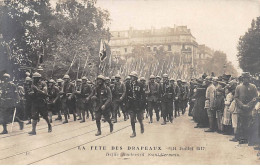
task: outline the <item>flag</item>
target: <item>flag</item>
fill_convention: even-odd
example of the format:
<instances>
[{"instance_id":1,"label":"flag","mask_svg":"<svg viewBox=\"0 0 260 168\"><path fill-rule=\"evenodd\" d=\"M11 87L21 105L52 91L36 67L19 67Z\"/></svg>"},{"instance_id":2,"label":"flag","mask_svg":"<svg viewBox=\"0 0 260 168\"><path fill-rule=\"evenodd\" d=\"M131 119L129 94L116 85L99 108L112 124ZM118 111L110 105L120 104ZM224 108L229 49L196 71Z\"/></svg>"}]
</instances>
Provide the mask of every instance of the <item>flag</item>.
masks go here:
<instances>
[{"instance_id":1,"label":"flag","mask_svg":"<svg viewBox=\"0 0 260 168\"><path fill-rule=\"evenodd\" d=\"M102 62L106 57L106 49L105 42L101 39L100 45L100 49L99 53L100 61Z\"/></svg>"}]
</instances>

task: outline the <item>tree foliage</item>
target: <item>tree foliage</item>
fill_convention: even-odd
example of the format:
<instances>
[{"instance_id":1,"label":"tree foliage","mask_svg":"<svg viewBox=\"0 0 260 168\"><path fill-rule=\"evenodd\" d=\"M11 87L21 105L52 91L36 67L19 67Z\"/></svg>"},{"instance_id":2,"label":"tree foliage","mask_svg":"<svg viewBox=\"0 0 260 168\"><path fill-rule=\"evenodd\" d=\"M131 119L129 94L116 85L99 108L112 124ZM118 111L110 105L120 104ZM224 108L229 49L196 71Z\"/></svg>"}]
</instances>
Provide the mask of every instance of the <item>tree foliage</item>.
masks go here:
<instances>
[{"instance_id":1,"label":"tree foliage","mask_svg":"<svg viewBox=\"0 0 260 168\"><path fill-rule=\"evenodd\" d=\"M259 73L260 71L260 17L257 17L255 21L253 18L251 25L251 26L248 30L244 35L240 37L239 42L237 47L238 51L237 57L238 57L240 67L241 67L243 71L246 71L251 73L252 74Z\"/></svg>"}]
</instances>

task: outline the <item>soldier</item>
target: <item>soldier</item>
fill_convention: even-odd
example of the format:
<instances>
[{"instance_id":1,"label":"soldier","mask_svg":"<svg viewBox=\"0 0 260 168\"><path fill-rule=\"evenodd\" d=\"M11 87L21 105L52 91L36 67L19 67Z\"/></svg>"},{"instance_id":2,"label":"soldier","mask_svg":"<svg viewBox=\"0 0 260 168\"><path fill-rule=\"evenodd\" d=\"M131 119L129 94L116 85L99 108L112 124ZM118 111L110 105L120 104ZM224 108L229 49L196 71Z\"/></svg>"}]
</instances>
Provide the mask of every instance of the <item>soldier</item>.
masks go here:
<instances>
[{"instance_id":1,"label":"soldier","mask_svg":"<svg viewBox=\"0 0 260 168\"><path fill-rule=\"evenodd\" d=\"M147 114L146 112L146 117L147 119L149 115L147 102L146 98L146 94L145 96L142 103L144 105L142 107L144 108L142 109L143 111L144 114L146 109ZM140 82L142 85L143 90L144 88L144 93L147 87L146 82L146 81L144 77L140 77Z\"/></svg>"},{"instance_id":2,"label":"soldier","mask_svg":"<svg viewBox=\"0 0 260 168\"><path fill-rule=\"evenodd\" d=\"M57 86L59 90L59 96L57 100L56 101L58 116L55 120L56 121L57 120L61 120L62 122L61 108L62 104L61 103L61 97L60 93L62 89L62 86L63 80L59 78L57 81Z\"/></svg>"},{"instance_id":3,"label":"soldier","mask_svg":"<svg viewBox=\"0 0 260 168\"><path fill-rule=\"evenodd\" d=\"M48 84L49 85L48 88L48 97L49 95L48 104L48 110L49 120L51 124L52 122L52 115L58 113L59 113L59 109L57 105L57 101L58 101L60 95L59 94L59 88L55 86L55 81L52 79L51 78Z\"/></svg>"},{"instance_id":4,"label":"soldier","mask_svg":"<svg viewBox=\"0 0 260 168\"><path fill-rule=\"evenodd\" d=\"M110 127L110 132L113 132L113 125L110 118L110 106L112 99L112 95L111 91L109 87L105 85L105 78L103 75L99 75L97 78L97 84L94 89L91 95L91 98L94 102L95 100L95 107L94 107L96 123L98 130L96 134L94 135L98 136L101 135L101 124L100 119L101 121L101 116L103 115L106 121L109 123Z\"/></svg>"},{"instance_id":5,"label":"soldier","mask_svg":"<svg viewBox=\"0 0 260 168\"><path fill-rule=\"evenodd\" d=\"M178 116L180 116L179 111L180 109L182 112L183 115L185 111L185 103L186 87L182 85L184 84L182 82L179 78L177 81L177 83L179 88L178 101L177 106L178 106L177 108L178 112Z\"/></svg>"},{"instance_id":6,"label":"soldier","mask_svg":"<svg viewBox=\"0 0 260 168\"><path fill-rule=\"evenodd\" d=\"M61 92L60 93L62 97L61 99L62 105L62 112L64 113L65 121L62 123L64 124L68 123L69 114L69 110L70 112L72 111L74 117L74 121L76 121L76 114L74 112L72 105L72 94L74 91L74 87L72 83L70 83L70 79L69 75L64 75L63 79L64 81Z\"/></svg>"},{"instance_id":7,"label":"soldier","mask_svg":"<svg viewBox=\"0 0 260 168\"><path fill-rule=\"evenodd\" d=\"M41 79L41 75L39 73L35 72L33 75L33 81L32 88L32 92L30 92L30 94L32 97L32 120L33 118L32 125L32 131L28 133L31 135L36 135L36 128L37 122L39 119L39 114L45 119L48 125L48 132L52 132L52 127L49 120L48 116L47 107L47 101L46 99L48 95L47 88L45 84L39 79Z\"/></svg>"},{"instance_id":8,"label":"soldier","mask_svg":"<svg viewBox=\"0 0 260 168\"><path fill-rule=\"evenodd\" d=\"M128 106L128 110L130 115L131 121L132 130L133 132L131 136L130 137L132 138L136 136L135 125L135 118L137 117L138 120L140 124L141 129L141 133L144 133L143 116L142 106L143 106L142 102L145 97L145 93L143 87L143 85L139 82L137 81L138 77L136 72L134 71L130 73L131 80L130 84L126 86L126 93Z\"/></svg>"},{"instance_id":9,"label":"soldier","mask_svg":"<svg viewBox=\"0 0 260 168\"><path fill-rule=\"evenodd\" d=\"M85 122L85 111L90 111L92 118L93 121L94 119L93 112L90 107L90 97L92 90L91 86L87 83L87 79L84 75L82 78L81 94L83 103L82 115L83 119L82 119L81 123Z\"/></svg>"},{"instance_id":10,"label":"soldier","mask_svg":"<svg viewBox=\"0 0 260 168\"><path fill-rule=\"evenodd\" d=\"M1 87L2 92L0 98L0 103L1 107L0 112L0 124L2 124L3 128L3 132L2 130L1 134L8 134L7 128L7 124L11 122L14 114L15 107L17 103L18 99L18 95L16 90L16 86L10 81L10 75L6 73L3 76L3 83ZM24 124L20 119L19 117L15 116L15 122L19 122L20 130L22 130L24 125Z\"/></svg>"},{"instance_id":11,"label":"soldier","mask_svg":"<svg viewBox=\"0 0 260 168\"><path fill-rule=\"evenodd\" d=\"M96 120L95 119L94 112L94 108L93 110L94 105L93 100L92 102L91 97L88 102L89 107L89 111L87 111L87 118L89 118L89 112L90 112L92 117L92 121ZM87 84L89 85L91 89L91 94L95 86L90 80L87 80Z\"/></svg>"},{"instance_id":12,"label":"soldier","mask_svg":"<svg viewBox=\"0 0 260 168\"><path fill-rule=\"evenodd\" d=\"M112 117L114 121L112 122L116 123L117 121L117 112L119 111L119 107L120 107L122 111L124 116L124 120L126 120L127 117L126 116L124 103L123 101L125 97L126 91L125 84L119 80L121 79L120 75L116 75L115 78L114 86L114 90L112 92L112 106L113 108L112 113Z\"/></svg>"},{"instance_id":13,"label":"soldier","mask_svg":"<svg viewBox=\"0 0 260 168\"><path fill-rule=\"evenodd\" d=\"M77 119L80 120L82 120L83 121L84 120L86 119L84 118L83 120L81 115L84 108L83 106L84 106L83 102L83 98L81 93L82 81L81 79L77 79L76 82L75 90L74 90L72 98L73 97L75 96L76 102L75 101L76 109L76 113L79 118Z\"/></svg>"},{"instance_id":14,"label":"soldier","mask_svg":"<svg viewBox=\"0 0 260 168\"><path fill-rule=\"evenodd\" d=\"M160 87L161 103L163 119L164 120L162 124L163 125L167 124L166 123L166 117L170 116L169 117L169 119L172 124L173 120L173 104L174 92L173 87L169 82L168 78L168 74L163 74L163 82Z\"/></svg>"},{"instance_id":15,"label":"soldier","mask_svg":"<svg viewBox=\"0 0 260 168\"><path fill-rule=\"evenodd\" d=\"M146 88L147 102L148 106L148 110L150 117L150 123L153 123L153 110L154 110L156 114L156 118L158 122L160 118L159 113L159 108L157 102L159 98L160 85L159 84L155 82L155 77L156 76L152 75L150 76L150 80Z\"/></svg>"},{"instance_id":16,"label":"soldier","mask_svg":"<svg viewBox=\"0 0 260 168\"><path fill-rule=\"evenodd\" d=\"M32 124L31 123L31 110L32 100L31 95L28 94L32 91L32 79L30 77L26 77L25 80L24 86L25 96L25 118L28 119L28 123L26 125Z\"/></svg>"}]
</instances>

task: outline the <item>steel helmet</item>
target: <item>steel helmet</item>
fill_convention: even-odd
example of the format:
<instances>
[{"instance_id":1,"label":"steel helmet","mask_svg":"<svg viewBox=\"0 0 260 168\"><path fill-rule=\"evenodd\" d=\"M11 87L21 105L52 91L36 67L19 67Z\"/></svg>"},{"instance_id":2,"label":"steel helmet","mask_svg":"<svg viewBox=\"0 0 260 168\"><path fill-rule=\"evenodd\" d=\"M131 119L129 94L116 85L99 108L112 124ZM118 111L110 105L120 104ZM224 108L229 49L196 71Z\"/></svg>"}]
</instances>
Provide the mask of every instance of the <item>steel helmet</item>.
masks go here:
<instances>
[{"instance_id":1,"label":"steel helmet","mask_svg":"<svg viewBox=\"0 0 260 168\"><path fill-rule=\"evenodd\" d=\"M155 76L154 75L150 75L150 79L155 79Z\"/></svg>"},{"instance_id":2,"label":"steel helmet","mask_svg":"<svg viewBox=\"0 0 260 168\"><path fill-rule=\"evenodd\" d=\"M175 81L174 78L170 78L170 81Z\"/></svg>"},{"instance_id":3,"label":"steel helmet","mask_svg":"<svg viewBox=\"0 0 260 168\"><path fill-rule=\"evenodd\" d=\"M31 78L27 76L25 79L25 81L31 81Z\"/></svg>"},{"instance_id":4,"label":"steel helmet","mask_svg":"<svg viewBox=\"0 0 260 168\"><path fill-rule=\"evenodd\" d=\"M100 79L105 80L105 77L102 75L98 75L97 79Z\"/></svg>"},{"instance_id":5,"label":"steel helmet","mask_svg":"<svg viewBox=\"0 0 260 168\"><path fill-rule=\"evenodd\" d=\"M163 74L163 78L168 78L168 74Z\"/></svg>"},{"instance_id":6,"label":"steel helmet","mask_svg":"<svg viewBox=\"0 0 260 168\"><path fill-rule=\"evenodd\" d=\"M10 78L10 75L7 73L6 73L2 76L5 77Z\"/></svg>"},{"instance_id":7,"label":"steel helmet","mask_svg":"<svg viewBox=\"0 0 260 168\"><path fill-rule=\"evenodd\" d=\"M146 81L144 77L142 77L141 76L140 81Z\"/></svg>"},{"instance_id":8,"label":"steel helmet","mask_svg":"<svg viewBox=\"0 0 260 168\"><path fill-rule=\"evenodd\" d=\"M37 72L35 72L32 77L35 78L40 78L41 76L42 75Z\"/></svg>"},{"instance_id":9,"label":"steel helmet","mask_svg":"<svg viewBox=\"0 0 260 168\"><path fill-rule=\"evenodd\" d=\"M64 75L63 79L70 79L69 75L65 74L67 75Z\"/></svg>"},{"instance_id":10,"label":"steel helmet","mask_svg":"<svg viewBox=\"0 0 260 168\"><path fill-rule=\"evenodd\" d=\"M121 78L119 74L118 74L114 76L116 77L114 78Z\"/></svg>"},{"instance_id":11,"label":"steel helmet","mask_svg":"<svg viewBox=\"0 0 260 168\"><path fill-rule=\"evenodd\" d=\"M156 78L162 79L161 78L161 77L157 75Z\"/></svg>"},{"instance_id":12,"label":"steel helmet","mask_svg":"<svg viewBox=\"0 0 260 168\"><path fill-rule=\"evenodd\" d=\"M88 77L84 76L83 75L82 80L87 80L87 78Z\"/></svg>"},{"instance_id":13,"label":"steel helmet","mask_svg":"<svg viewBox=\"0 0 260 168\"><path fill-rule=\"evenodd\" d=\"M49 83L55 83L55 82L52 78L51 80L50 78Z\"/></svg>"},{"instance_id":14,"label":"steel helmet","mask_svg":"<svg viewBox=\"0 0 260 168\"><path fill-rule=\"evenodd\" d=\"M62 83L63 81L60 77L57 81L58 83Z\"/></svg>"},{"instance_id":15,"label":"steel helmet","mask_svg":"<svg viewBox=\"0 0 260 168\"><path fill-rule=\"evenodd\" d=\"M75 80L78 82L82 82L82 80L80 79Z\"/></svg>"},{"instance_id":16,"label":"steel helmet","mask_svg":"<svg viewBox=\"0 0 260 168\"><path fill-rule=\"evenodd\" d=\"M111 80L115 80L115 76L113 76L112 75Z\"/></svg>"},{"instance_id":17,"label":"steel helmet","mask_svg":"<svg viewBox=\"0 0 260 168\"><path fill-rule=\"evenodd\" d=\"M132 76L138 78L137 72L133 71L132 71L129 76Z\"/></svg>"}]
</instances>

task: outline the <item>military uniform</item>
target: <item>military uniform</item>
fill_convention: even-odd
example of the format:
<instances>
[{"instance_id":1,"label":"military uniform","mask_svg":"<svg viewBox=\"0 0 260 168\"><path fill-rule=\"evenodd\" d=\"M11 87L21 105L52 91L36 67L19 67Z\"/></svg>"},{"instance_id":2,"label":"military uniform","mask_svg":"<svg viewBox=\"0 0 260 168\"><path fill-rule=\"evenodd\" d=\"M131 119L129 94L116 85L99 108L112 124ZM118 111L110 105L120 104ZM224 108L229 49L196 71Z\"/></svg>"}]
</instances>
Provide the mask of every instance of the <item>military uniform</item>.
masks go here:
<instances>
[{"instance_id":1,"label":"military uniform","mask_svg":"<svg viewBox=\"0 0 260 168\"><path fill-rule=\"evenodd\" d=\"M52 130L51 124L50 124L48 116L47 107L47 101L48 93L46 84L38 79L35 78L39 78L42 76L37 72L33 74L33 81L34 79L32 86L32 92L30 92L30 94L32 97L32 120L33 118L32 127L32 131L28 133L32 135L36 135L36 129L37 121L39 121L39 114L45 119L48 125L48 132L51 132Z\"/></svg>"},{"instance_id":2,"label":"military uniform","mask_svg":"<svg viewBox=\"0 0 260 168\"><path fill-rule=\"evenodd\" d=\"M11 82L6 81L1 85L1 89L0 106L0 124L4 125L3 126L3 130L2 134L6 134L8 133L7 128L7 124L11 122L12 122L12 120L16 104L16 103L18 99L18 95L16 89L16 85ZM23 123L16 115L15 120L17 123L18 121L20 125L20 129L23 129ZM5 76L7 77L7 74L4 74L4 78ZM10 77L10 76L8 77L9 79Z\"/></svg>"},{"instance_id":3,"label":"military uniform","mask_svg":"<svg viewBox=\"0 0 260 168\"><path fill-rule=\"evenodd\" d=\"M154 82L149 82L146 88L147 101L148 107L148 111L150 116L150 120L151 124L153 121L152 116L153 118L153 110L154 110L156 114L156 118L158 122L159 120L159 110L158 103L157 103L159 98L160 90L160 85L158 83ZM150 79L153 79L153 76L151 76Z\"/></svg>"},{"instance_id":4,"label":"military uniform","mask_svg":"<svg viewBox=\"0 0 260 168\"><path fill-rule=\"evenodd\" d=\"M31 124L31 118L32 120L31 114L32 98L30 94L28 93L32 92L32 87L31 89L32 84L31 80L28 76L27 79L24 84L25 100L25 120L26 118L29 122L26 124Z\"/></svg>"},{"instance_id":5,"label":"military uniform","mask_svg":"<svg viewBox=\"0 0 260 168\"><path fill-rule=\"evenodd\" d=\"M123 100L124 100L125 96L126 88L125 89L125 84L119 81L120 82L115 82L114 85L114 90L112 92L112 103L113 111L112 109L113 114L112 112L112 117L114 120L114 122L117 122L117 112L119 111L119 107L121 108L124 115L124 119L126 120L125 108Z\"/></svg>"},{"instance_id":6,"label":"military uniform","mask_svg":"<svg viewBox=\"0 0 260 168\"><path fill-rule=\"evenodd\" d=\"M141 129L141 133L144 133L143 116L143 101L145 97L145 93L143 87L143 85L139 82L137 80L137 73L135 72L131 72L130 76L136 78L136 80L131 81L129 85L126 86L126 95L128 106L128 111L130 115L131 120L131 124L133 133L130 137L134 137L136 136L135 125L135 118L137 117L138 120L140 124Z\"/></svg>"},{"instance_id":7,"label":"military uniform","mask_svg":"<svg viewBox=\"0 0 260 168\"><path fill-rule=\"evenodd\" d=\"M51 83L53 83L53 86L50 86L48 89L48 101L46 102L48 102L47 106L48 104L48 108L49 114L50 122L52 122L52 114L58 114L59 112L58 100L59 98L59 88L55 86L54 87L54 82L52 79Z\"/></svg>"},{"instance_id":8,"label":"military uniform","mask_svg":"<svg viewBox=\"0 0 260 168\"><path fill-rule=\"evenodd\" d=\"M81 88L81 94L80 92L82 104L83 105L81 110L82 114L82 122L85 122L85 111L91 110L90 109L90 97L91 91L92 93L91 87L90 85L86 83L82 83ZM91 111L92 119L94 119L93 115L93 111L92 113Z\"/></svg>"},{"instance_id":9,"label":"military uniform","mask_svg":"<svg viewBox=\"0 0 260 168\"><path fill-rule=\"evenodd\" d=\"M103 116L105 120L109 123L110 127L110 132L114 131L113 130L113 125L110 118L110 107L112 99L112 94L110 88L104 84L105 79L106 78L101 75L99 75L97 79L99 80L97 82L102 79L102 83L97 83L96 87L94 89L91 95L93 101L95 101L95 105L94 107L96 123L98 130L97 134L96 132L96 136L102 135L101 134L101 125L100 121L102 116Z\"/></svg>"},{"instance_id":10,"label":"military uniform","mask_svg":"<svg viewBox=\"0 0 260 168\"><path fill-rule=\"evenodd\" d=\"M173 86L168 82L170 81L165 81L161 84L160 89L161 102L162 114L164 122L161 124L164 125L166 124L166 117L168 117L168 115L171 122L173 121L173 107L174 91Z\"/></svg>"},{"instance_id":11,"label":"military uniform","mask_svg":"<svg viewBox=\"0 0 260 168\"><path fill-rule=\"evenodd\" d=\"M76 120L76 115L74 110L72 94L74 92L74 88L75 89L73 84L68 81L66 82L64 82L62 88L61 93L60 91L61 96L62 112L64 113L65 121L62 123L68 123L69 114L72 113L73 113L74 119L75 122Z\"/></svg>"}]
</instances>

